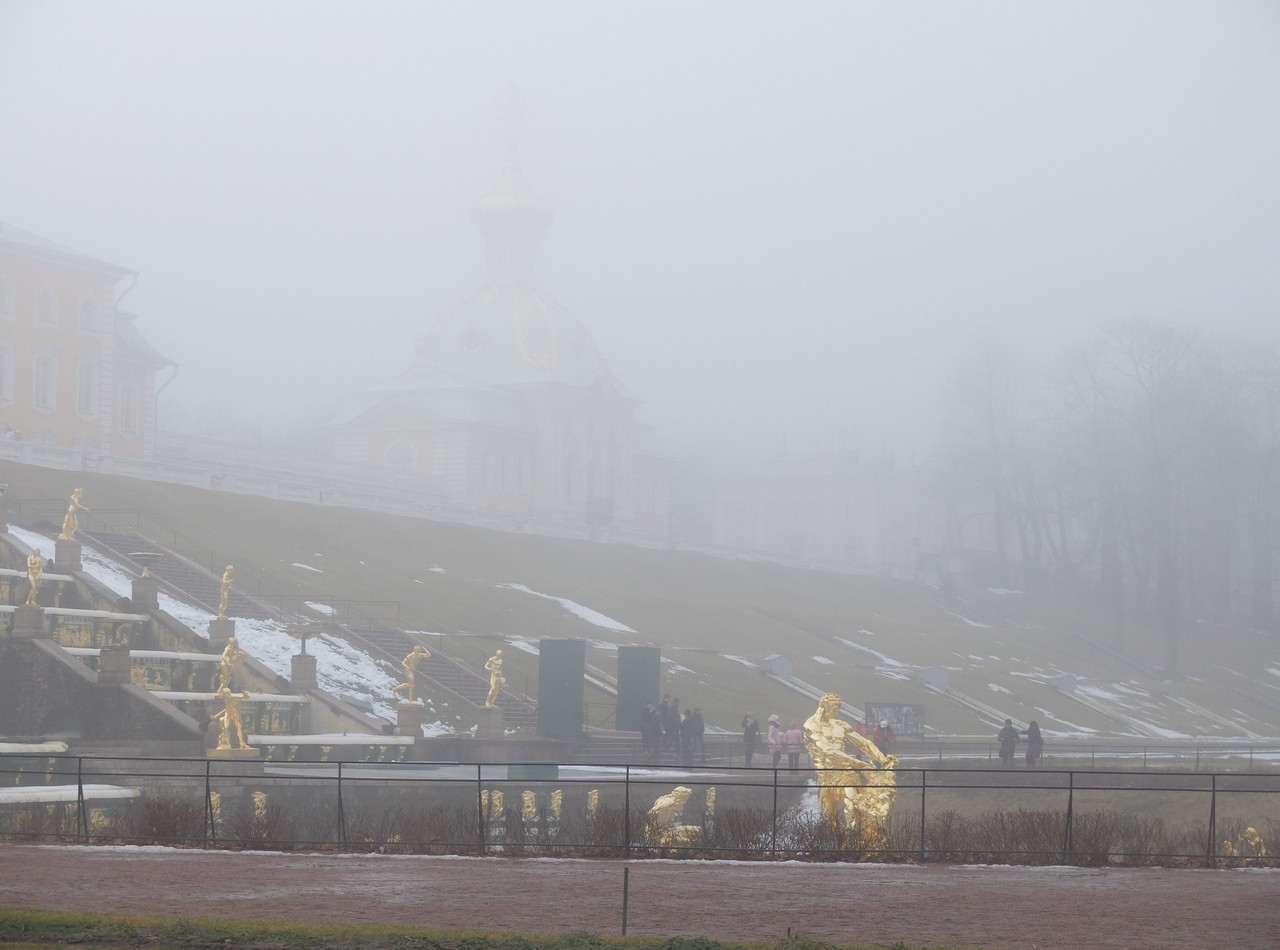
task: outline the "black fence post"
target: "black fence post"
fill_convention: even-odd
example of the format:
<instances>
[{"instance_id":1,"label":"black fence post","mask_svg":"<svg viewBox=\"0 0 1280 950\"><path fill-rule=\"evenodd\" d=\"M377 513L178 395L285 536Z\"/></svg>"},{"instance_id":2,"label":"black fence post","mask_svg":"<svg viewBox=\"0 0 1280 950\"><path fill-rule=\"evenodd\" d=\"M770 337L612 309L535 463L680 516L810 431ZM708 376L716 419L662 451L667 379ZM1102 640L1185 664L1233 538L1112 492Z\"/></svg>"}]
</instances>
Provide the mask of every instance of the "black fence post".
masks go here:
<instances>
[{"instance_id":1,"label":"black fence post","mask_svg":"<svg viewBox=\"0 0 1280 950\"><path fill-rule=\"evenodd\" d=\"M624 766L624 858L630 859L631 849L631 836L630 787L630 763Z\"/></svg>"},{"instance_id":2,"label":"black fence post","mask_svg":"<svg viewBox=\"0 0 1280 950\"><path fill-rule=\"evenodd\" d=\"M1069 772L1069 782L1064 843L1064 863L1070 861L1073 850L1073 804L1074 782L1074 772Z\"/></svg>"},{"instance_id":3,"label":"black fence post","mask_svg":"<svg viewBox=\"0 0 1280 950\"><path fill-rule=\"evenodd\" d=\"M336 780L339 844L344 851L347 845L346 825L342 778L342 763L339 759L337 763L337 782Z\"/></svg>"},{"instance_id":4,"label":"black fence post","mask_svg":"<svg viewBox=\"0 0 1280 950\"><path fill-rule=\"evenodd\" d=\"M86 838L88 832L85 805L83 778L83 757L77 756L77 838Z\"/></svg>"},{"instance_id":5,"label":"black fence post","mask_svg":"<svg viewBox=\"0 0 1280 950\"><path fill-rule=\"evenodd\" d=\"M203 847L208 848L211 838L216 841L216 830L214 826L215 816L214 817L211 781L211 760L205 760L205 801L206 805Z\"/></svg>"},{"instance_id":6,"label":"black fence post","mask_svg":"<svg viewBox=\"0 0 1280 950\"><path fill-rule=\"evenodd\" d=\"M778 784L779 774L776 766L773 771L772 806L771 854L776 857L777 849L778 811Z\"/></svg>"},{"instance_id":7,"label":"black fence post","mask_svg":"<svg viewBox=\"0 0 1280 950\"><path fill-rule=\"evenodd\" d=\"M920 835L919 837L920 845L919 851L922 862L926 857L926 800L927 778L927 769L921 769L921 794L920 817Z\"/></svg>"},{"instance_id":8,"label":"black fence post","mask_svg":"<svg viewBox=\"0 0 1280 950\"><path fill-rule=\"evenodd\" d=\"M482 776L482 766L477 763L477 780L476 787L477 791L478 825L478 851L480 856L484 857L487 834L487 824L488 818L484 804L484 794Z\"/></svg>"},{"instance_id":9,"label":"black fence post","mask_svg":"<svg viewBox=\"0 0 1280 950\"><path fill-rule=\"evenodd\" d=\"M1211 776L1211 803L1208 826L1208 837L1206 855L1206 866L1212 868L1216 866L1216 776L1214 772Z\"/></svg>"}]
</instances>

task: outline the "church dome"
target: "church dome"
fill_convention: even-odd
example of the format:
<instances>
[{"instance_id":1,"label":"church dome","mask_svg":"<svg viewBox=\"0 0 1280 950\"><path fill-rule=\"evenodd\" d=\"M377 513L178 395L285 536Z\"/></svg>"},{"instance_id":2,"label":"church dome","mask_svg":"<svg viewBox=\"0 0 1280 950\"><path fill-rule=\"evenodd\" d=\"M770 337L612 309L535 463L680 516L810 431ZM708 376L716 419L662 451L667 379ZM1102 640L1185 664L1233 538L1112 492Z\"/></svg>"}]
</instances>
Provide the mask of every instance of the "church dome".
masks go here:
<instances>
[{"instance_id":1,"label":"church dome","mask_svg":"<svg viewBox=\"0 0 1280 950\"><path fill-rule=\"evenodd\" d=\"M485 286L439 320L427 338L419 341L414 365L383 388L399 390L483 386L507 387L549 383L582 388L608 386L618 395L628 396L611 376L604 358L587 328L559 302L537 288L535 276L536 247L552 217L520 176L512 146L497 185L473 208L473 218L489 246L489 275Z\"/></svg>"}]
</instances>

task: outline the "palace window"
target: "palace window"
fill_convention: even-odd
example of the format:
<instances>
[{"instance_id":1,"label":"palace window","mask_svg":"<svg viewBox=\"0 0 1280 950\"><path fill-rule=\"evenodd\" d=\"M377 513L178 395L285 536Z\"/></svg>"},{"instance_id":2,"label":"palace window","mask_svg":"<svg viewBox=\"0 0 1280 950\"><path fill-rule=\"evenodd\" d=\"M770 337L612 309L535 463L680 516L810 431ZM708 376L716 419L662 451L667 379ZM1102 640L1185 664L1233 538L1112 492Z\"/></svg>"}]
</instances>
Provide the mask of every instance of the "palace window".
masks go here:
<instances>
[{"instance_id":1,"label":"palace window","mask_svg":"<svg viewBox=\"0 0 1280 950\"><path fill-rule=\"evenodd\" d=\"M15 358L15 350L10 342L0 342L0 404L6 405L12 403L13 395Z\"/></svg>"},{"instance_id":2,"label":"palace window","mask_svg":"<svg viewBox=\"0 0 1280 950\"><path fill-rule=\"evenodd\" d=\"M16 295L11 281L7 277L0 276L0 316L7 317L13 317L15 310L15 299Z\"/></svg>"},{"instance_id":3,"label":"palace window","mask_svg":"<svg viewBox=\"0 0 1280 950\"><path fill-rule=\"evenodd\" d=\"M36 352L33 362L33 404L36 409L48 412L56 409L57 378L58 364L56 354L46 351Z\"/></svg>"},{"instance_id":4,"label":"palace window","mask_svg":"<svg viewBox=\"0 0 1280 950\"><path fill-rule=\"evenodd\" d=\"M77 414L84 418L92 418L97 414L99 373L96 362L85 360L79 363L77 367L76 384L76 408Z\"/></svg>"},{"instance_id":5,"label":"palace window","mask_svg":"<svg viewBox=\"0 0 1280 950\"><path fill-rule=\"evenodd\" d=\"M45 288L38 292L36 296L35 321L38 325L49 327L56 327L58 323L58 302L56 293L51 288Z\"/></svg>"},{"instance_id":6,"label":"palace window","mask_svg":"<svg viewBox=\"0 0 1280 950\"><path fill-rule=\"evenodd\" d=\"M121 434L127 436L135 436L139 433L141 409L139 388L134 383L125 383L120 387L118 402L118 427Z\"/></svg>"},{"instance_id":7,"label":"palace window","mask_svg":"<svg viewBox=\"0 0 1280 950\"><path fill-rule=\"evenodd\" d=\"M86 298L80 305L78 324L79 331L83 334L96 334L98 330L98 313L96 301L91 298Z\"/></svg>"}]
</instances>

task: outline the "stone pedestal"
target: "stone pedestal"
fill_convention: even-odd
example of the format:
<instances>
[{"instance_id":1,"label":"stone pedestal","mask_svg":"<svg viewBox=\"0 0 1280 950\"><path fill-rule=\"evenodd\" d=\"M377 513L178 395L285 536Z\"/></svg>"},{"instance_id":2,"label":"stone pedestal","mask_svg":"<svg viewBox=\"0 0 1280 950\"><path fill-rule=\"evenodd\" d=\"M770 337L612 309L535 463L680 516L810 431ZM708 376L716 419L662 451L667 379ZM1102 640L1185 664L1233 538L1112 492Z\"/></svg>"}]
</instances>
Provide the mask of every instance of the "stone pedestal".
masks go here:
<instances>
[{"instance_id":1,"label":"stone pedestal","mask_svg":"<svg viewBox=\"0 0 1280 950\"><path fill-rule=\"evenodd\" d=\"M400 703L397 707L397 731L400 736L410 736L418 739L422 737L421 727L426 718L426 706L416 703Z\"/></svg>"},{"instance_id":2,"label":"stone pedestal","mask_svg":"<svg viewBox=\"0 0 1280 950\"><path fill-rule=\"evenodd\" d=\"M47 639L51 636L46 630L44 619L45 613L43 608L38 606L28 606L24 604L15 608L13 618L13 638L18 639Z\"/></svg>"},{"instance_id":3,"label":"stone pedestal","mask_svg":"<svg viewBox=\"0 0 1280 950\"><path fill-rule=\"evenodd\" d=\"M252 760L260 758L261 754L261 749L251 747L242 749L211 749L207 750L207 756L212 759L235 760Z\"/></svg>"},{"instance_id":4,"label":"stone pedestal","mask_svg":"<svg viewBox=\"0 0 1280 950\"><path fill-rule=\"evenodd\" d=\"M117 685L131 683L131 658L129 646L104 646L100 652L97 680L99 685Z\"/></svg>"},{"instance_id":5,"label":"stone pedestal","mask_svg":"<svg viewBox=\"0 0 1280 950\"><path fill-rule=\"evenodd\" d=\"M290 688L297 690L314 689L318 688L317 670L317 661L313 655L303 653L292 656L291 667Z\"/></svg>"},{"instance_id":6,"label":"stone pedestal","mask_svg":"<svg viewBox=\"0 0 1280 950\"><path fill-rule=\"evenodd\" d=\"M486 708L479 709L476 739L499 739L504 737L504 717L500 707Z\"/></svg>"},{"instance_id":7,"label":"stone pedestal","mask_svg":"<svg viewBox=\"0 0 1280 950\"><path fill-rule=\"evenodd\" d=\"M216 618L208 623L209 645L212 652L221 653L225 648L229 639L235 635L235 621L231 618Z\"/></svg>"},{"instance_id":8,"label":"stone pedestal","mask_svg":"<svg viewBox=\"0 0 1280 950\"><path fill-rule=\"evenodd\" d=\"M135 610L139 611L158 610L158 581L154 576L147 574L133 579L132 584L132 593L131 597Z\"/></svg>"},{"instance_id":9,"label":"stone pedestal","mask_svg":"<svg viewBox=\"0 0 1280 950\"><path fill-rule=\"evenodd\" d=\"M57 539L55 543L54 570L60 573L73 573L82 571L82 546L80 542Z\"/></svg>"}]
</instances>

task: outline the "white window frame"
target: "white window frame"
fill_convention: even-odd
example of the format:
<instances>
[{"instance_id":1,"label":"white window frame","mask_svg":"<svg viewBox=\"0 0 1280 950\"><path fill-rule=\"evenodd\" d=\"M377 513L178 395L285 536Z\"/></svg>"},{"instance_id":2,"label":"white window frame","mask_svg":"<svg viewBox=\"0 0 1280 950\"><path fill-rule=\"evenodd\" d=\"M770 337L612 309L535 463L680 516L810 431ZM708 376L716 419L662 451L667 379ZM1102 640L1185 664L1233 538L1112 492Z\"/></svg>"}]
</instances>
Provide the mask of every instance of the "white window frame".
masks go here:
<instances>
[{"instance_id":1,"label":"white window frame","mask_svg":"<svg viewBox=\"0 0 1280 950\"><path fill-rule=\"evenodd\" d=\"M98 411L100 380L100 373L97 360L90 358L82 358L77 362L76 373L76 413L81 419L90 420L97 417Z\"/></svg>"},{"instance_id":2,"label":"white window frame","mask_svg":"<svg viewBox=\"0 0 1280 950\"><path fill-rule=\"evenodd\" d=\"M97 335L100 327L99 309L96 300L92 297L86 297L81 301L78 314L78 331L85 335Z\"/></svg>"},{"instance_id":3,"label":"white window frame","mask_svg":"<svg viewBox=\"0 0 1280 950\"><path fill-rule=\"evenodd\" d=\"M32 406L38 413L49 414L55 412L57 405L59 361L57 351L50 348L40 347L32 354Z\"/></svg>"},{"instance_id":4,"label":"white window frame","mask_svg":"<svg viewBox=\"0 0 1280 950\"><path fill-rule=\"evenodd\" d=\"M0 405L10 405L13 401L15 369L16 365L16 349L11 341L7 339L0 339Z\"/></svg>"},{"instance_id":5,"label":"white window frame","mask_svg":"<svg viewBox=\"0 0 1280 950\"><path fill-rule=\"evenodd\" d=\"M58 296L55 290L49 287L45 287L36 293L35 302L34 323L39 326L57 329L59 323L59 305Z\"/></svg>"},{"instance_id":6,"label":"white window frame","mask_svg":"<svg viewBox=\"0 0 1280 950\"><path fill-rule=\"evenodd\" d=\"M139 435L141 430L141 390L137 383L131 380L127 380L121 383L118 392L117 421L117 429L122 436L129 437L135 437Z\"/></svg>"}]
</instances>

